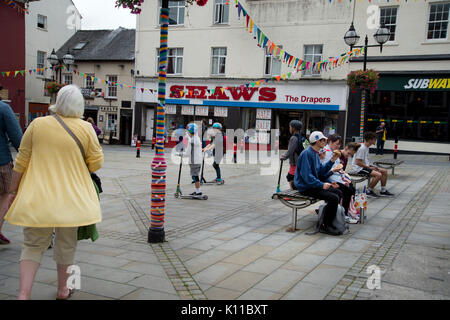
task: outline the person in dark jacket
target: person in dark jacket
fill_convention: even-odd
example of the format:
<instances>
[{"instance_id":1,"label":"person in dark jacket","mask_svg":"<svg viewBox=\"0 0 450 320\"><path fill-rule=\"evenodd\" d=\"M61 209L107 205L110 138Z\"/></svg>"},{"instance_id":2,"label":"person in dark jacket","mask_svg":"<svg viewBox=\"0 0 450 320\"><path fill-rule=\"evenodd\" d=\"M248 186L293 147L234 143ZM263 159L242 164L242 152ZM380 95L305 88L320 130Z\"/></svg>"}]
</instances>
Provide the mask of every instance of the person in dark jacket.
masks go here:
<instances>
[{"instance_id":1,"label":"person in dark jacket","mask_svg":"<svg viewBox=\"0 0 450 320\"><path fill-rule=\"evenodd\" d=\"M301 139L302 122L298 120L292 120L289 125L289 128L291 135L286 153L279 158L284 161L289 159L289 171L286 177L290 185L291 189L294 189L294 176L295 174L297 161L300 154L303 150L300 146L299 139Z\"/></svg>"},{"instance_id":2,"label":"person in dark jacket","mask_svg":"<svg viewBox=\"0 0 450 320\"><path fill-rule=\"evenodd\" d=\"M342 193L338 188L340 187L335 183L322 182L327 180L334 172L338 172L341 168L332 169L333 163L340 157L340 153L337 149L334 153L332 157L326 164L322 165L319 158L319 151L325 147L327 139L322 132L316 131L311 133L310 138L311 146L302 152L297 161L297 167L294 179L294 185L299 192L307 196L323 200L327 203L324 209L323 221L319 227L319 230L325 233L335 235L339 234L332 224L336 214L338 205L342 197Z\"/></svg>"},{"instance_id":3,"label":"person in dark jacket","mask_svg":"<svg viewBox=\"0 0 450 320\"><path fill-rule=\"evenodd\" d=\"M10 242L1 232L3 224L3 219L7 211L7 203L8 193L12 178L13 164L13 159L10 151L9 142L10 141L15 149L18 151L22 137L22 131L13 111L9 105L1 101L0 102L0 244L9 244Z\"/></svg>"}]
</instances>

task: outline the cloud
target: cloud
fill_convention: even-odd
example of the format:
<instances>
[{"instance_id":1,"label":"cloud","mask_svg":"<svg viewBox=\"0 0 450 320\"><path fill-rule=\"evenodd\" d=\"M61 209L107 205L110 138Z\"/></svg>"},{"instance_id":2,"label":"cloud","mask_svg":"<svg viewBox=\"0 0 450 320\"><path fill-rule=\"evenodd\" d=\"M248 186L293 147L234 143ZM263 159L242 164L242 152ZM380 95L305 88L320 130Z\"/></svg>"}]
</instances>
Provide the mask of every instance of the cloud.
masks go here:
<instances>
[{"instance_id":1,"label":"cloud","mask_svg":"<svg viewBox=\"0 0 450 320\"><path fill-rule=\"evenodd\" d=\"M136 28L136 15L131 14L129 10L115 7L115 0L73 0L73 1L83 18L82 21L82 30L105 29L114 29L121 27L132 29Z\"/></svg>"}]
</instances>

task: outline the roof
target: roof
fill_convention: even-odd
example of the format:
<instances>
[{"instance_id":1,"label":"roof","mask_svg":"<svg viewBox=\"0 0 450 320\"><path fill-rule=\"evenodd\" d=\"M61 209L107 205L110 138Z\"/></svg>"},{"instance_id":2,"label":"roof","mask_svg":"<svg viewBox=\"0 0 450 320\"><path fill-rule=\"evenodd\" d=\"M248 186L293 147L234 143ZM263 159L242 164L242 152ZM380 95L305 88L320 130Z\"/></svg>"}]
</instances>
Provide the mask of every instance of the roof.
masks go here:
<instances>
[{"instance_id":1,"label":"roof","mask_svg":"<svg viewBox=\"0 0 450 320\"><path fill-rule=\"evenodd\" d=\"M121 27L114 30L83 30L77 31L57 52L57 56L62 57L69 49L76 61L134 61L135 57L135 29L126 29ZM83 41L87 44L81 49L73 49Z\"/></svg>"}]
</instances>

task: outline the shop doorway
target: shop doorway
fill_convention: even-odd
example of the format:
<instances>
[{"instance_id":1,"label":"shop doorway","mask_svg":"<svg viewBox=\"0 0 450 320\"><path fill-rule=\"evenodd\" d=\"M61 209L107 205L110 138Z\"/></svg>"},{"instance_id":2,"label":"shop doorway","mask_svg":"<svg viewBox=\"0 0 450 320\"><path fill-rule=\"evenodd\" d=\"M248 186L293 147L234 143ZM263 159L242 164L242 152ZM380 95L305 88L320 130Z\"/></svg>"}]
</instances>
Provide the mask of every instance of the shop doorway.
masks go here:
<instances>
[{"instance_id":1,"label":"shop doorway","mask_svg":"<svg viewBox=\"0 0 450 320\"><path fill-rule=\"evenodd\" d=\"M304 112L298 111L280 110L278 114L279 118L279 131L280 129L279 143L280 149L287 149L291 135L289 129L289 125L290 121L295 120L301 120L305 127L305 116ZM301 132L304 133L304 128Z\"/></svg>"},{"instance_id":2,"label":"shop doorway","mask_svg":"<svg viewBox=\"0 0 450 320\"><path fill-rule=\"evenodd\" d=\"M98 110L89 110L85 109L84 116L84 120L86 120L86 122L88 118L92 118L93 119L95 124L97 125L97 122Z\"/></svg>"},{"instance_id":3,"label":"shop doorway","mask_svg":"<svg viewBox=\"0 0 450 320\"><path fill-rule=\"evenodd\" d=\"M121 111L120 122L120 144L130 145L131 143L131 138L132 118L132 110L127 110L122 109Z\"/></svg>"}]
</instances>

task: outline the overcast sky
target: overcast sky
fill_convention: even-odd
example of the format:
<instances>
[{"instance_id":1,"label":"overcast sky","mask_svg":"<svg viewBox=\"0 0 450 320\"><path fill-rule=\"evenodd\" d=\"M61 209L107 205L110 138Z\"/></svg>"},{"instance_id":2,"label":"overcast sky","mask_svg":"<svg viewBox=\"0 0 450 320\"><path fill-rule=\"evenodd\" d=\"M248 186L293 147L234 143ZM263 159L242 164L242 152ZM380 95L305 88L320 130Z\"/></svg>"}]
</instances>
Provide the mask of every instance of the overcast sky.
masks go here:
<instances>
[{"instance_id":1,"label":"overcast sky","mask_svg":"<svg viewBox=\"0 0 450 320\"><path fill-rule=\"evenodd\" d=\"M131 14L130 10L121 8L120 9L115 7L115 0L72 0L82 16L81 24L82 30L103 29L114 29L121 27L132 29L136 28L136 15Z\"/></svg>"}]
</instances>

